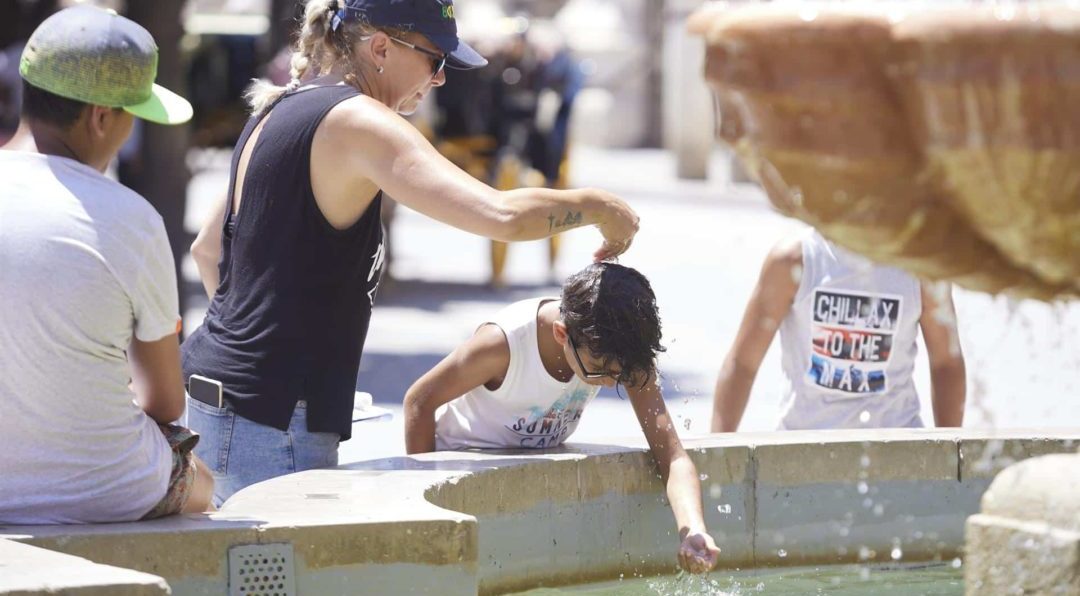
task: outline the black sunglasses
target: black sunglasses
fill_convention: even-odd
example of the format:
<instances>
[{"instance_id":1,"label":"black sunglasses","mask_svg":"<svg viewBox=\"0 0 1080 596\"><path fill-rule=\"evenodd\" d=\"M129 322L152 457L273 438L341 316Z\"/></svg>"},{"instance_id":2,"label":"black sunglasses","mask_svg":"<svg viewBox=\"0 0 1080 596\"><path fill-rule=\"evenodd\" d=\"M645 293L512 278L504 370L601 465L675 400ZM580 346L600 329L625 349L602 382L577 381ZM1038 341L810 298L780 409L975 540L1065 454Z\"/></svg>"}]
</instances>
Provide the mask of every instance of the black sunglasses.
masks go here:
<instances>
[{"instance_id":1,"label":"black sunglasses","mask_svg":"<svg viewBox=\"0 0 1080 596\"><path fill-rule=\"evenodd\" d=\"M390 36L390 39L425 55L432 59L432 78L436 77L445 67L448 58L448 54L439 53L395 37Z\"/></svg>"},{"instance_id":2,"label":"black sunglasses","mask_svg":"<svg viewBox=\"0 0 1080 596\"><path fill-rule=\"evenodd\" d=\"M567 336L568 341L577 363L584 377L589 379L604 378L608 378L612 377L612 374L608 372L591 372L586 369L579 355L577 347L572 337L569 333Z\"/></svg>"}]
</instances>

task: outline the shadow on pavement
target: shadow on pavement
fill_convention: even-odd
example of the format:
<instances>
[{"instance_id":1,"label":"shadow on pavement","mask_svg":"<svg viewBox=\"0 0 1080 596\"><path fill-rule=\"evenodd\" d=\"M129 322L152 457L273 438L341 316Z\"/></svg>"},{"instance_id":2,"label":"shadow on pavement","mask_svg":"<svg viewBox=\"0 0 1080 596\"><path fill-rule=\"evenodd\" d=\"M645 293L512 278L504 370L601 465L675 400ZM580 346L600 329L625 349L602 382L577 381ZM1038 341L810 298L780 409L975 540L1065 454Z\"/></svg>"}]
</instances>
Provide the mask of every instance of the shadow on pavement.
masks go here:
<instances>
[{"instance_id":1,"label":"shadow on pavement","mask_svg":"<svg viewBox=\"0 0 1080 596\"><path fill-rule=\"evenodd\" d=\"M406 391L417 379L433 367L448 354L442 353L407 353L403 354L375 353L369 351L362 356L356 386L357 390L372 394L373 403L385 405L401 405Z\"/></svg>"}]
</instances>

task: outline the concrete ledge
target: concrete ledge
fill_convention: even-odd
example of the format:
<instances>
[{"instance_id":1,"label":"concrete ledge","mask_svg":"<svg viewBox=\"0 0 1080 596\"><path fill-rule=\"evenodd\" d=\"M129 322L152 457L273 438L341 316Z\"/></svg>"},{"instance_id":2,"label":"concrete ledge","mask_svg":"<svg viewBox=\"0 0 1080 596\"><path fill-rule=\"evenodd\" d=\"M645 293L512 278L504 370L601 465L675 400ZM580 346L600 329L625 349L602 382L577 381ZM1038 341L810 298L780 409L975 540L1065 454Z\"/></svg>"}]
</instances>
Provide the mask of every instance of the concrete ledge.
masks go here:
<instances>
[{"instance_id":1,"label":"concrete ledge","mask_svg":"<svg viewBox=\"0 0 1080 596\"><path fill-rule=\"evenodd\" d=\"M1 537L164 577L175 594L223 594L229 585L229 549L239 545L282 544L292 553L295 582L299 594L474 594L674 571L678 532L655 467L641 438L604 445L574 445L547 452L448 452L364 462L328 470L314 470L271 480L238 492L219 513L130 524L87 526L0 528ZM726 568L869 560L919 561L952 558L961 548L965 517L975 513L989 479L965 477L965 462L975 458L1018 460L1032 453L1075 450L1080 430L999 433L951 430L868 430L714 435L684 441L701 474L706 523L722 548L721 563Z\"/></svg>"},{"instance_id":2,"label":"concrete ledge","mask_svg":"<svg viewBox=\"0 0 1080 596\"><path fill-rule=\"evenodd\" d=\"M955 557L961 543L964 519L976 505L977 496L965 500L959 492L959 442L951 437L913 439L909 438L833 441L797 445L763 445L755 448L757 520L755 527L755 565L820 564L859 561L891 561L895 551L905 561Z\"/></svg>"},{"instance_id":3,"label":"concrete ledge","mask_svg":"<svg viewBox=\"0 0 1080 596\"><path fill-rule=\"evenodd\" d=\"M62 593L74 596L148 596L169 594L169 588L163 578L143 573L94 563L85 559L0 539L0 595L7 596Z\"/></svg>"},{"instance_id":4,"label":"concrete ledge","mask_svg":"<svg viewBox=\"0 0 1080 596\"><path fill-rule=\"evenodd\" d=\"M994 433L988 440L967 442L961 445L962 478L966 480L982 479L990 481L1006 468L1020 461L1045 455L1075 452L1080 446L1080 440L1073 436L1075 433L1065 429L1046 431L1040 437L1019 431L1005 431Z\"/></svg>"},{"instance_id":5,"label":"concrete ledge","mask_svg":"<svg viewBox=\"0 0 1080 596\"><path fill-rule=\"evenodd\" d=\"M143 522L77 526L46 526L0 527L0 537L88 559L98 563L137 570L166 578L175 594L180 587L190 589L192 593L221 593L220 587L228 581L226 550L232 545L258 543L257 521L230 522L205 516L177 516L170 518Z\"/></svg>"},{"instance_id":6,"label":"concrete ledge","mask_svg":"<svg viewBox=\"0 0 1080 596\"><path fill-rule=\"evenodd\" d=\"M566 450L556 462L512 461L497 473L478 474L433 487L427 494L431 502L476 516L479 520L479 592L484 594L526 589L540 585L560 585L636 575L655 575L675 572L675 553L678 545L677 530L653 460L643 445L632 451L625 446L576 446ZM733 441L711 439L708 447L697 448L693 441L686 445L701 475L708 527L723 544L726 566L747 565L753 557L748 506L750 500L750 449Z\"/></svg>"}]
</instances>

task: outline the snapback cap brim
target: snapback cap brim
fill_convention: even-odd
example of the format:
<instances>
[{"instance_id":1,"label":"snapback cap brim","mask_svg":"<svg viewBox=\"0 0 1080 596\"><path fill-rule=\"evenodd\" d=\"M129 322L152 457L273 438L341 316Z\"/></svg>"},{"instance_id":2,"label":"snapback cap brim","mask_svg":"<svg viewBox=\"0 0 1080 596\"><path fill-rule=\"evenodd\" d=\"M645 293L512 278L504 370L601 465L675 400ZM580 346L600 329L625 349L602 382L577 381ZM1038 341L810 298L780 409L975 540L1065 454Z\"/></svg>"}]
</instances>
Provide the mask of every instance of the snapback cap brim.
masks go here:
<instances>
[{"instance_id":1,"label":"snapback cap brim","mask_svg":"<svg viewBox=\"0 0 1080 596\"><path fill-rule=\"evenodd\" d=\"M193 115L193 108L187 100L175 93L155 83L150 97L147 101L137 104L123 107L124 110L144 120L165 125L178 125L189 121Z\"/></svg>"},{"instance_id":2,"label":"snapback cap brim","mask_svg":"<svg viewBox=\"0 0 1080 596\"><path fill-rule=\"evenodd\" d=\"M459 70L469 70L483 67L487 65L488 61L469 45L454 35L432 35L425 35L441 50L448 55L447 62L448 67Z\"/></svg>"}]
</instances>

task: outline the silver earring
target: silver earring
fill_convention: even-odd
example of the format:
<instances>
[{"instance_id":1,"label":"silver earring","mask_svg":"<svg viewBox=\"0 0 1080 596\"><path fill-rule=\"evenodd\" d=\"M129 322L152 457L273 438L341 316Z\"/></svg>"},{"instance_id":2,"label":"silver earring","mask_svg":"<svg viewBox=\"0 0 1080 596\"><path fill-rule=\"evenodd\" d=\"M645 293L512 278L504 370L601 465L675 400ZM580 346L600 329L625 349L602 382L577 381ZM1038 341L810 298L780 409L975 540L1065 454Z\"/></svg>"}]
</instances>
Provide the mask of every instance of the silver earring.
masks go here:
<instances>
[{"instance_id":1,"label":"silver earring","mask_svg":"<svg viewBox=\"0 0 1080 596\"><path fill-rule=\"evenodd\" d=\"M384 67L380 65L380 66L377 67L377 71L380 75L381 74L384 72Z\"/></svg>"}]
</instances>

